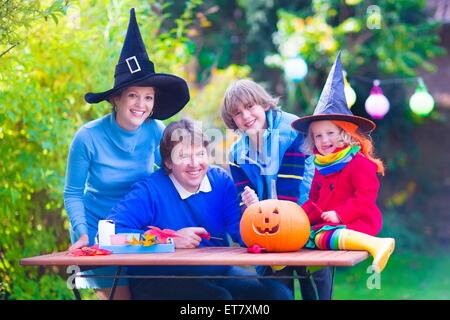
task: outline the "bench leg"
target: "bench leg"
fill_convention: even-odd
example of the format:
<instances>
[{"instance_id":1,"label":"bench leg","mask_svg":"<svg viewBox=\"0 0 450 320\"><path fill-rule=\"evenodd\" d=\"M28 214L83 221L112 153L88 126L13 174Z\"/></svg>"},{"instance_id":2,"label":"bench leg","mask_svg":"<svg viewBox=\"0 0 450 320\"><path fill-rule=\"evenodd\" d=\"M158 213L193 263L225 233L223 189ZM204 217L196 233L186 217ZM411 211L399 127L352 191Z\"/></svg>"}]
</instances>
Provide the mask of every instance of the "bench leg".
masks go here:
<instances>
[{"instance_id":1,"label":"bench leg","mask_svg":"<svg viewBox=\"0 0 450 320\"><path fill-rule=\"evenodd\" d=\"M72 290L75 296L76 300L82 300L79 290L78 290L75 286Z\"/></svg>"},{"instance_id":2,"label":"bench leg","mask_svg":"<svg viewBox=\"0 0 450 320\"><path fill-rule=\"evenodd\" d=\"M313 274L316 272L320 272L320 269L315 271L311 271L307 269L304 278L310 286L307 291L312 293L312 295L308 294L307 300L318 300L322 299L327 300L332 300L335 272L335 266L330 267L332 272L326 272L327 273L319 276L322 277L326 277L329 279L319 278L314 278ZM326 283L330 285L329 294L327 289L325 296L324 293L323 291L324 289L323 285ZM322 286L321 292L322 296L319 293L319 289L318 285ZM323 271L327 271L325 270L322 269ZM302 294L303 297L303 291ZM302 298L305 299L305 297Z\"/></svg>"},{"instance_id":3,"label":"bench leg","mask_svg":"<svg viewBox=\"0 0 450 320\"><path fill-rule=\"evenodd\" d=\"M333 294L334 282L336 267L334 266L332 267L331 276L331 285L330 296L330 300L332 300Z\"/></svg>"},{"instance_id":4,"label":"bench leg","mask_svg":"<svg viewBox=\"0 0 450 320\"><path fill-rule=\"evenodd\" d=\"M115 292L117 286L118 278L119 280L118 276L120 275L122 268L122 266L118 266L117 272L116 273L116 277L115 275L113 283L109 297L109 300L113 300Z\"/></svg>"}]
</instances>

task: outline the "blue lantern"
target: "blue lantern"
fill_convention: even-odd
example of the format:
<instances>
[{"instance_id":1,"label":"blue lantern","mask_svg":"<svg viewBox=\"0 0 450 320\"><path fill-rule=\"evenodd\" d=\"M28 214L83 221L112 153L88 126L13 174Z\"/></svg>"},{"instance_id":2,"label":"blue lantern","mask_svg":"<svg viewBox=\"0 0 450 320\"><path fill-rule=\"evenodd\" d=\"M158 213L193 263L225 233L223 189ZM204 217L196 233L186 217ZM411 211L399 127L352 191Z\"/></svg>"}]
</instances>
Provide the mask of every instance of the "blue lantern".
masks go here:
<instances>
[{"instance_id":1,"label":"blue lantern","mask_svg":"<svg viewBox=\"0 0 450 320\"><path fill-rule=\"evenodd\" d=\"M306 75L308 71L308 67L306 63L302 57L298 56L294 58L288 58L284 63L284 70L286 79L295 83L298 83L302 81Z\"/></svg>"}]
</instances>

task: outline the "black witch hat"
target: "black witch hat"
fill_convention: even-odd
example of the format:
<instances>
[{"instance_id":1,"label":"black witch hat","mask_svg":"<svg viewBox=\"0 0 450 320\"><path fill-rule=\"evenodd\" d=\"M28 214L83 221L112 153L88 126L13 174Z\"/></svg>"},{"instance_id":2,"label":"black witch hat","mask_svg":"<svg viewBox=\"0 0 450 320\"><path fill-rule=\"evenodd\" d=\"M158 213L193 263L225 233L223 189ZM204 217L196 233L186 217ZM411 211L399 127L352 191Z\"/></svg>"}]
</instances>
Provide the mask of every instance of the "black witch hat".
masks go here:
<instances>
[{"instance_id":1,"label":"black witch hat","mask_svg":"<svg viewBox=\"0 0 450 320\"><path fill-rule=\"evenodd\" d=\"M163 120L172 116L178 112L187 104L190 99L189 90L185 80L174 75L161 73L155 73L154 64L149 58L144 45L138 25L136 21L134 7L130 12L130 18L126 36L119 60L115 69L114 80L114 86L112 89L98 93L86 93L85 100L89 103L97 103L110 98L116 93L130 86L150 86L156 88L155 102L151 118Z\"/></svg>"},{"instance_id":2,"label":"black witch hat","mask_svg":"<svg viewBox=\"0 0 450 320\"><path fill-rule=\"evenodd\" d=\"M377 127L374 122L362 117L353 115L349 109L346 100L344 88L344 81L340 56L340 50L329 74L325 85L323 89L318 103L314 111L313 115L302 117L292 123L292 127L297 130L306 133L308 130L309 125L312 121L327 120L339 120L351 122L358 125L360 131L364 133L369 133Z\"/></svg>"}]
</instances>

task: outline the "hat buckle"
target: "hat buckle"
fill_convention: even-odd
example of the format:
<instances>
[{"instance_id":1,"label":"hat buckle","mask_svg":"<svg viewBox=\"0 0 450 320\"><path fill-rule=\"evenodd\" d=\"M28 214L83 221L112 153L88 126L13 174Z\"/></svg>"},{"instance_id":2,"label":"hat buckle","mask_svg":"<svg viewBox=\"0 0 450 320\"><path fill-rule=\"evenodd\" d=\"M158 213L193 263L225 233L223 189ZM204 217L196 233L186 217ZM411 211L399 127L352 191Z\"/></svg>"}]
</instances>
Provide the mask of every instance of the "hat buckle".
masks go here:
<instances>
[{"instance_id":1,"label":"hat buckle","mask_svg":"<svg viewBox=\"0 0 450 320\"><path fill-rule=\"evenodd\" d=\"M131 74L133 74L137 72L141 71L141 69L136 57L137 56L133 56L126 59L125 60L129 69ZM135 68L134 70L130 64L131 59L132 61L133 59L135 63L137 68Z\"/></svg>"}]
</instances>

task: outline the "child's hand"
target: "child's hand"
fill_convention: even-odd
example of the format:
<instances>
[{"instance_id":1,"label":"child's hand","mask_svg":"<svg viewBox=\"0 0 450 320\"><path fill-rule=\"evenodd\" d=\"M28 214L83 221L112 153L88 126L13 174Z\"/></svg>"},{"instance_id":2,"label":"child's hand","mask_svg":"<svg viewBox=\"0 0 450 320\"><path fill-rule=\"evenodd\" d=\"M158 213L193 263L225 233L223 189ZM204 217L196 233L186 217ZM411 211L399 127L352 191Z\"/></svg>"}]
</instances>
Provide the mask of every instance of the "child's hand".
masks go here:
<instances>
[{"instance_id":1,"label":"child's hand","mask_svg":"<svg viewBox=\"0 0 450 320\"><path fill-rule=\"evenodd\" d=\"M207 232L204 228L200 227L186 227L188 228L183 228L176 231L176 233L180 236L178 237L174 237L173 240L176 248L194 248L198 247L202 239L199 235L200 234L206 234Z\"/></svg>"},{"instance_id":2,"label":"child's hand","mask_svg":"<svg viewBox=\"0 0 450 320\"><path fill-rule=\"evenodd\" d=\"M247 186L246 186L243 191L241 196L242 198L242 200L247 207L254 203L258 202L259 200L254 190Z\"/></svg>"},{"instance_id":3,"label":"child's hand","mask_svg":"<svg viewBox=\"0 0 450 320\"><path fill-rule=\"evenodd\" d=\"M338 216L336 212L333 210L329 211L327 211L322 213L321 216L322 219L327 222L332 223L340 223L341 221Z\"/></svg>"}]
</instances>

